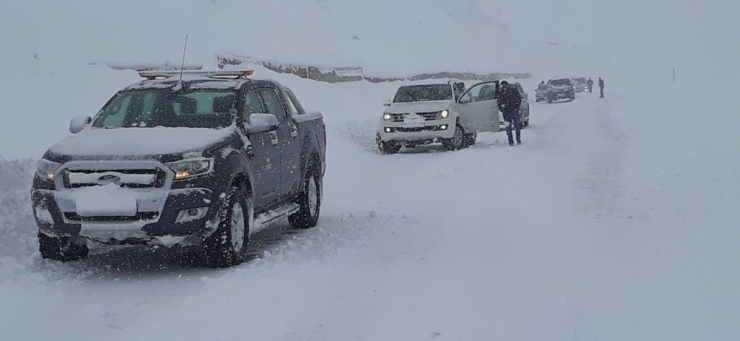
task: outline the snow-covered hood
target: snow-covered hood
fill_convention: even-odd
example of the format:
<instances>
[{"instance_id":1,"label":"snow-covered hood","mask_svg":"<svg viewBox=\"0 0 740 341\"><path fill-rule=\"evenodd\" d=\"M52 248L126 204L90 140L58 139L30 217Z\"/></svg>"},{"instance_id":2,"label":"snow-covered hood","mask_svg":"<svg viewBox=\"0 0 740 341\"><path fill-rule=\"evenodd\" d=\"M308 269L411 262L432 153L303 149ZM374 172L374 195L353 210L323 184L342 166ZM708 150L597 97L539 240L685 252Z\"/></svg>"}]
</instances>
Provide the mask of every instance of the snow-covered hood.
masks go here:
<instances>
[{"instance_id":1,"label":"snow-covered hood","mask_svg":"<svg viewBox=\"0 0 740 341\"><path fill-rule=\"evenodd\" d=\"M451 99L446 101L435 101L421 102L399 103L392 103L390 107L384 111L387 113L393 113L397 114L404 113L412 113L433 112L445 110L450 108L454 103Z\"/></svg>"},{"instance_id":2,"label":"snow-covered hood","mask_svg":"<svg viewBox=\"0 0 740 341\"><path fill-rule=\"evenodd\" d=\"M74 157L97 156L125 157L150 156L173 154L204 150L211 146L226 140L235 134L234 127L218 129L198 128L175 128L154 127L150 128L120 128L116 129L88 128L75 135L61 141L50 148L49 152L56 154Z\"/></svg>"}]
</instances>

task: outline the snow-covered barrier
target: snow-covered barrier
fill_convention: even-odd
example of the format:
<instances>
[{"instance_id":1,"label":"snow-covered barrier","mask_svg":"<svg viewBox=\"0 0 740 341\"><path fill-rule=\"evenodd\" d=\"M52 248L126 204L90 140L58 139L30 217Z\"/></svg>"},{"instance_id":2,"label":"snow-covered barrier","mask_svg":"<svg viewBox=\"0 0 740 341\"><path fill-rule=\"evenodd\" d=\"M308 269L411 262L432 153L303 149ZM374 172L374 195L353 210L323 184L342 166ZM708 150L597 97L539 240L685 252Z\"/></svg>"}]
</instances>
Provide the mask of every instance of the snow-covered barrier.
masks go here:
<instances>
[{"instance_id":1,"label":"snow-covered barrier","mask_svg":"<svg viewBox=\"0 0 740 341\"><path fill-rule=\"evenodd\" d=\"M412 81L432 79L455 79L476 80L483 81L505 79L528 79L533 76L529 73L494 73L484 74L444 71L420 74L411 76L385 77L370 75L365 74L362 67L355 67L345 66L337 67L304 65L289 63L283 63L259 60L248 57L231 54L217 54L218 67L223 68L229 65L251 64L260 65L273 71L280 73L287 73L295 75L299 77L324 82L333 83L359 81L363 80L375 83L403 81Z\"/></svg>"}]
</instances>

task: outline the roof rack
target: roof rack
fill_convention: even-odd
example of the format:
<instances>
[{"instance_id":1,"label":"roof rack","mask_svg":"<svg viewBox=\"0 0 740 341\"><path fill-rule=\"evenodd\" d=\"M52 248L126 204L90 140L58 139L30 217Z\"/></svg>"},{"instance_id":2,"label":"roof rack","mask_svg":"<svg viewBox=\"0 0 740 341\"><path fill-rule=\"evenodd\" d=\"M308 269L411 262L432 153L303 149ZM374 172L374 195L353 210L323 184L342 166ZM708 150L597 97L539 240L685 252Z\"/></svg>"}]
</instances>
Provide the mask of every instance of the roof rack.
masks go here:
<instances>
[{"instance_id":1,"label":"roof rack","mask_svg":"<svg viewBox=\"0 0 740 341\"><path fill-rule=\"evenodd\" d=\"M255 70L245 70L223 71L225 70L215 71L187 70L189 71L182 71L183 75L201 76L211 78L222 78L245 79L253 74ZM168 78L178 76L182 73L178 70L162 70L158 71L141 71L137 73L148 80L153 80L159 78Z\"/></svg>"}]
</instances>

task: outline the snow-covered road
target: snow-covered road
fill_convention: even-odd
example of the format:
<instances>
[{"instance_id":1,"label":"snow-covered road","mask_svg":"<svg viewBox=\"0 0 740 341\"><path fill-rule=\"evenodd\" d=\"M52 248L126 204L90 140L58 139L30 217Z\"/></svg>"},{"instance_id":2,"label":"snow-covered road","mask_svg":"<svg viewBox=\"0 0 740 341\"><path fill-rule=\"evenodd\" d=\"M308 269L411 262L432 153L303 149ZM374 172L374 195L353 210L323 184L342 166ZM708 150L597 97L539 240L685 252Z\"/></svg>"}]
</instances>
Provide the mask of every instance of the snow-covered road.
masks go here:
<instances>
[{"instance_id":1,"label":"snow-covered road","mask_svg":"<svg viewBox=\"0 0 740 341\"><path fill-rule=\"evenodd\" d=\"M508 147L504 132L480 135L478 145L458 152L441 152L436 149L406 151L396 155L380 155L375 151L373 135L380 103L391 87L349 84L343 87L296 82L296 92L308 91L315 107L322 105L329 129L328 169L325 182L325 201L319 227L299 234L283 226L264 232L252 246L253 260L233 269L213 270L177 260L183 255L166 249L143 254L126 250L94 256L85 261L62 264L39 259L32 242L9 245L21 236L1 243L17 255L0 254L0 334L14 340L294 340L558 340L694 339L709 335L721 340L733 330L724 324L738 316L737 272L705 272L701 262L737 256L739 252L725 247L711 254L673 248L673 241L690 237L690 230L678 226L665 245L656 236L650 212L636 203L634 180L645 166L630 161L644 156L632 139L643 141L646 135L625 133L622 107L629 96L611 95L604 99L586 94L569 103L531 104L531 127L523 131L523 146ZM3 223L16 235L32 236L33 223L25 205L27 183L22 174L30 171L22 161L1 174L19 183L6 190ZM657 212L658 197L643 189L639 197ZM367 111L341 115L349 102L366 104ZM706 246L738 233L716 233L696 246ZM701 293L701 287L715 282L715 295ZM346 98L339 102L329 100L339 96ZM693 256L707 256L692 263Z\"/></svg>"}]
</instances>

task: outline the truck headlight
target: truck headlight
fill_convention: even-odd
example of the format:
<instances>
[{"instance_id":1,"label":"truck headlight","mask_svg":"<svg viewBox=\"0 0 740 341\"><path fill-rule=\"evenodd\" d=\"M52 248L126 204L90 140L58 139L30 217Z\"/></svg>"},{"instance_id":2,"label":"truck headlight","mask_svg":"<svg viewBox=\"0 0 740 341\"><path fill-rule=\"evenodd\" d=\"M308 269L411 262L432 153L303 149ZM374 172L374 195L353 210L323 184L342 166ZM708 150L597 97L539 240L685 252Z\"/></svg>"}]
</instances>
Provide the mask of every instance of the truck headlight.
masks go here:
<instances>
[{"instance_id":1,"label":"truck headlight","mask_svg":"<svg viewBox=\"0 0 740 341\"><path fill-rule=\"evenodd\" d=\"M449 117L449 111L447 110L443 110L442 112L441 110L440 116L441 118L445 118Z\"/></svg>"},{"instance_id":2,"label":"truck headlight","mask_svg":"<svg viewBox=\"0 0 740 341\"><path fill-rule=\"evenodd\" d=\"M385 113L383 116L383 120L387 121L391 121L393 118L394 117L390 114L389 113Z\"/></svg>"},{"instance_id":3,"label":"truck headlight","mask_svg":"<svg viewBox=\"0 0 740 341\"><path fill-rule=\"evenodd\" d=\"M212 172L214 164L214 159L210 158L199 158L195 159L188 159L165 164L175 173L175 179L184 179L197 176L208 174Z\"/></svg>"},{"instance_id":4,"label":"truck headlight","mask_svg":"<svg viewBox=\"0 0 740 341\"><path fill-rule=\"evenodd\" d=\"M56 171L61 167L61 164L49 161L44 159L40 159L37 163L36 175L39 179L48 180L54 180L56 175Z\"/></svg>"}]
</instances>

